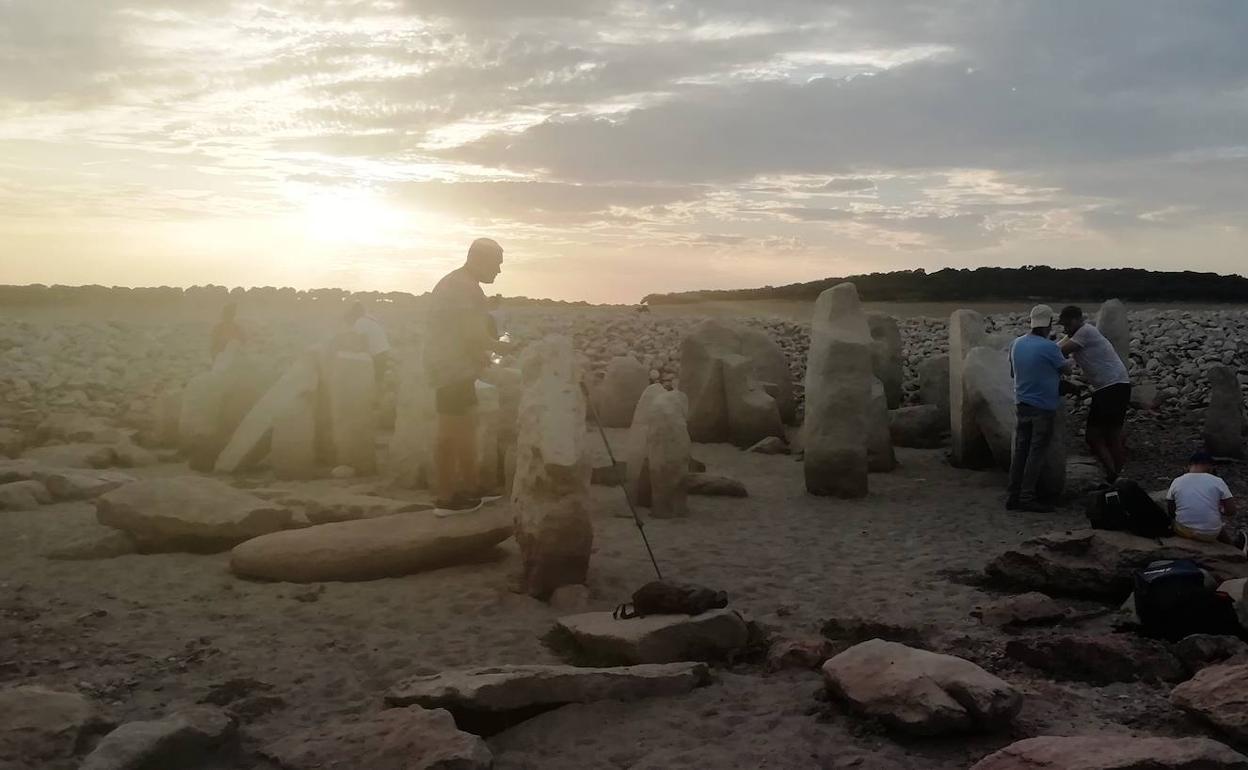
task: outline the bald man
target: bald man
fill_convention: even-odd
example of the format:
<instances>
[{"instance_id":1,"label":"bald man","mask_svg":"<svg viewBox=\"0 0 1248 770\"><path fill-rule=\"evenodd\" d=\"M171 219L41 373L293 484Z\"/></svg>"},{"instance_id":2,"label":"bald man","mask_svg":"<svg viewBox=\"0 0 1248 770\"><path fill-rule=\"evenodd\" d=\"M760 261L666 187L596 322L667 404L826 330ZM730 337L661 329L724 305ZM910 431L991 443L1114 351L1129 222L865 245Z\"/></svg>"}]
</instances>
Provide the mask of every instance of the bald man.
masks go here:
<instances>
[{"instance_id":1,"label":"bald man","mask_svg":"<svg viewBox=\"0 0 1248 770\"><path fill-rule=\"evenodd\" d=\"M477 415L476 381L488 364L489 354L503 346L493 334L488 302L480 284L492 284L501 271L504 250L493 239L481 238L471 243L465 264L440 280L431 293L424 354L426 372L435 390L437 425L434 446L434 482L435 506L448 510L470 510L481 504L476 454Z\"/></svg>"}]
</instances>

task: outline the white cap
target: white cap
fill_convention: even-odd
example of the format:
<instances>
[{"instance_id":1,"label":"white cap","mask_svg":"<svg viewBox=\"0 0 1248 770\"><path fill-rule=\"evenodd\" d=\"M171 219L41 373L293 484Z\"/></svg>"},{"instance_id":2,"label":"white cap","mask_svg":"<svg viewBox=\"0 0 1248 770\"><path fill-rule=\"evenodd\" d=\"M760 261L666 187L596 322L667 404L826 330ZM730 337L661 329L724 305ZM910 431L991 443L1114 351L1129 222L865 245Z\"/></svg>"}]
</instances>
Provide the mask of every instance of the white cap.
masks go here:
<instances>
[{"instance_id":1,"label":"white cap","mask_svg":"<svg viewBox=\"0 0 1248 770\"><path fill-rule=\"evenodd\" d=\"M1050 306L1041 304L1034 307L1030 312L1030 328L1042 328L1051 326L1055 315L1054 312Z\"/></svg>"}]
</instances>

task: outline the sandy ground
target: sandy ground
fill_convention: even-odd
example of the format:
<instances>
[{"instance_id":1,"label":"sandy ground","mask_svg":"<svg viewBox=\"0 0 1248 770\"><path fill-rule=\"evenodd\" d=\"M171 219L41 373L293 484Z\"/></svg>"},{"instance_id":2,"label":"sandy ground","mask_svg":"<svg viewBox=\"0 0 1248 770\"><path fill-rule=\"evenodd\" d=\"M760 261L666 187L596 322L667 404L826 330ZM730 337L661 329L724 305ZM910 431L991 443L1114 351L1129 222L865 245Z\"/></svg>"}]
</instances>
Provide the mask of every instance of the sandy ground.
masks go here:
<instances>
[{"instance_id":1,"label":"sandy ground","mask_svg":"<svg viewBox=\"0 0 1248 770\"><path fill-rule=\"evenodd\" d=\"M1078 510L1042 515L1008 513L1001 508L1001 475L951 469L939 450L899 450L900 469L871 477L871 496L854 502L815 498L803 493L801 464L790 457L746 454L727 445L698 445L694 453L714 471L741 479L752 493L748 499L692 498L688 519L651 521L647 529L667 577L723 588L743 614L788 635L816 635L824 619L853 616L930 629L939 646L977 661L1026 689L1029 697L1013 734L940 741L903 742L817 698L821 681L815 672L766 673L753 661L719 672L717 684L680 698L569 707L539 717L490 738L499 768L741 768L770 767L961 768L1019 736L1136 729L1159 734L1196 731L1163 703L1166 690L1141 684L1097 688L1048 682L1001 659L1002 635L979 625L970 611L993 597L973 584L987 558L1029 536L1082 523ZM0 513L0 685L35 683L83 691L117 720L155 717L226 687L243 722L243 756L232 768L269 768L254 752L260 745L290 731L381 708L384 690L404 677L458 667L558 661L541 641L557 614L544 604L508 590L519 564L514 542L504 544L493 561L390 580L316 586L244 582L227 574L227 556L137 555L95 562L55 562L36 555L94 520L91 504L64 504L21 513ZM653 576L618 488L593 487L595 539L590 578L595 608L609 609ZM145 475L186 472L170 464L142 471Z\"/></svg>"}]
</instances>

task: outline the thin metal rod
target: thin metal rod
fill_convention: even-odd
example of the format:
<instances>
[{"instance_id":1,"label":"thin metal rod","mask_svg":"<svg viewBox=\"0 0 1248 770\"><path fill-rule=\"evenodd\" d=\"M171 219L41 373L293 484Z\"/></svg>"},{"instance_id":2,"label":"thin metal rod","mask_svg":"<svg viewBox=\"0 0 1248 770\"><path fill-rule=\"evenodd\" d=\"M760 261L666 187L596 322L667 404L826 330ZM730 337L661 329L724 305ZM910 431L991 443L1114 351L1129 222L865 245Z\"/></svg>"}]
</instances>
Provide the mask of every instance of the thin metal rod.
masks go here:
<instances>
[{"instance_id":1,"label":"thin metal rod","mask_svg":"<svg viewBox=\"0 0 1248 770\"><path fill-rule=\"evenodd\" d=\"M619 479L618 485L622 491L636 526L640 534L658 579L663 580L662 575L652 548L644 529L644 524L635 507L628 490L625 480ZM580 385L588 407L594 420L606 450L614 473L617 466L616 460L595 406L591 398L587 385L582 378Z\"/></svg>"}]
</instances>

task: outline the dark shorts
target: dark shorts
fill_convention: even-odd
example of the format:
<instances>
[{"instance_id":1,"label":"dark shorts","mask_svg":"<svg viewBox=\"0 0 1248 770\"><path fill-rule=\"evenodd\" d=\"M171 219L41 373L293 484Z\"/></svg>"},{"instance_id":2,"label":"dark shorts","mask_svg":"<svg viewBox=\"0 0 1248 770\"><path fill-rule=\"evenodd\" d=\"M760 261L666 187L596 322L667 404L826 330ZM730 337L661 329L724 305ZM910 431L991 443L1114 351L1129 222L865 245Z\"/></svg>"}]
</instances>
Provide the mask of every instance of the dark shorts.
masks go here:
<instances>
[{"instance_id":1,"label":"dark shorts","mask_svg":"<svg viewBox=\"0 0 1248 770\"><path fill-rule=\"evenodd\" d=\"M464 380L438 388L435 395L437 413L441 415L458 416L466 415L474 409L478 402L476 393L475 380Z\"/></svg>"},{"instance_id":2,"label":"dark shorts","mask_svg":"<svg viewBox=\"0 0 1248 770\"><path fill-rule=\"evenodd\" d=\"M1098 390L1093 393L1087 420L1088 429L1116 430L1121 428L1125 422L1130 400L1131 386L1125 383L1118 383Z\"/></svg>"}]
</instances>

